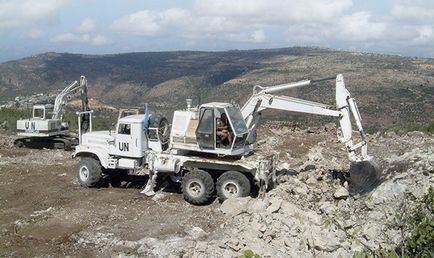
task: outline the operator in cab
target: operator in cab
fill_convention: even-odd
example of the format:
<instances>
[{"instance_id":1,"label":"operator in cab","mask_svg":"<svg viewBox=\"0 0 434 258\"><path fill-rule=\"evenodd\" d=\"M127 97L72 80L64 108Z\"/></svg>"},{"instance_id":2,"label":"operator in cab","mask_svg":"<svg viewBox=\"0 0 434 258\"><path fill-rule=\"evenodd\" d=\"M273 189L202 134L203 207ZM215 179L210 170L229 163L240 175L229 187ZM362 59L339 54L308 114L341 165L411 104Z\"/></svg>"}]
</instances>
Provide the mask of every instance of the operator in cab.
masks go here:
<instances>
[{"instance_id":1,"label":"operator in cab","mask_svg":"<svg viewBox=\"0 0 434 258\"><path fill-rule=\"evenodd\" d=\"M230 144L232 141L232 136L230 130L230 125L226 114L224 113L222 113L220 117L221 118L217 118L216 129L216 134L219 140L219 142L225 146L230 145Z\"/></svg>"}]
</instances>

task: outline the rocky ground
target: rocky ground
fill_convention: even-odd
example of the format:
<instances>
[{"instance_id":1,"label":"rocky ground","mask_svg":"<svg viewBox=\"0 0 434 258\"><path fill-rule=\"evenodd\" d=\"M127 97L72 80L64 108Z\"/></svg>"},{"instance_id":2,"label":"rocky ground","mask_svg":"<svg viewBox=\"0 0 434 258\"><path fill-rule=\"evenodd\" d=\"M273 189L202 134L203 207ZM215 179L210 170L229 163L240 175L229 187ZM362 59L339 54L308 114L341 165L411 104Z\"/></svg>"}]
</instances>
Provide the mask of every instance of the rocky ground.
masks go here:
<instances>
[{"instance_id":1,"label":"rocky ground","mask_svg":"<svg viewBox=\"0 0 434 258\"><path fill-rule=\"evenodd\" d=\"M368 194L350 196L342 172L348 171L349 165L343 145L337 142L335 128L331 126L302 130L295 128L268 125L258 133L260 153L279 152L279 184L262 198L245 198L228 200L221 204L217 201L205 206L194 206L185 202L176 186L164 188L151 198L138 194L144 182L136 180L117 188L109 186L97 189L81 188L75 178L75 165L77 161L70 158L71 153L59 150L40 150L18 149L12 147L13 137L0 135L0 257L20 257L24 256L47 257L71 256L124 257L239 257L244 250L249 249L263 257L350 257L355 251L380 248L389 249L400 245L408 233L399 224L411 205L410 196L421 197L427 192L430 185L434 185L434 136L413 132L399 136L393 133L368 135L369 151L383 170L381 184Z\"/></svg>"}]
</instances>

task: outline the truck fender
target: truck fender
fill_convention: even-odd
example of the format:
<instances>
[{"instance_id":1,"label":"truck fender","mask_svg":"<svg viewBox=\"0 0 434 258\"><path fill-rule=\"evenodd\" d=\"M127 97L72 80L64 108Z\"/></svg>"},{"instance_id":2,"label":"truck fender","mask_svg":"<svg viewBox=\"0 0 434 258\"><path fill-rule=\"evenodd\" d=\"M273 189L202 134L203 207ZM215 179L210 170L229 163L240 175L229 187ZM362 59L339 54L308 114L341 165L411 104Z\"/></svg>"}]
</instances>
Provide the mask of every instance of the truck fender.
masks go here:
<instances>
[{"instance_id":1,"label":"truck fender","mask_svg":"<svg viewBox=\"0 0 434 258\"><path fill-rule=\"evenodd\" d=\"M109 156L107 152L100 150L95 149L91 150L75 150L77 151L73 154L73 158L80 157L92 157L98 160L100 163L102 167L107 168L108 166L108 162Z\"/></svg>"}]
</instances>

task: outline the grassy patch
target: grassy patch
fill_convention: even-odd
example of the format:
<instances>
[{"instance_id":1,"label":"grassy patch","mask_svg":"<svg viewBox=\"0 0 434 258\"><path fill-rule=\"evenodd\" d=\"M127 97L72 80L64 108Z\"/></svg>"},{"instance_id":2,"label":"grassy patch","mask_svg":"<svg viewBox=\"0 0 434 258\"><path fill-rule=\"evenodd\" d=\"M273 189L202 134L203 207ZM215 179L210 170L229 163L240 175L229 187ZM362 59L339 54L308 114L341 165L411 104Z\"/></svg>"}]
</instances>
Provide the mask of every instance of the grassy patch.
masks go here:
<instances>
[{"instance_id":1,"label":"grassy patch","mask_svg":"<svg viewBox=\"0 0 434 258\"><path fill-rule=\"evenodd\" d=\"M31 117L31 112L33 112L29 109L21 110L14 108L1 108L0 111L0 128L8 132L15 132L16 130L16 121L20 119L29 118Z\"/></svg>"}]
</instances>

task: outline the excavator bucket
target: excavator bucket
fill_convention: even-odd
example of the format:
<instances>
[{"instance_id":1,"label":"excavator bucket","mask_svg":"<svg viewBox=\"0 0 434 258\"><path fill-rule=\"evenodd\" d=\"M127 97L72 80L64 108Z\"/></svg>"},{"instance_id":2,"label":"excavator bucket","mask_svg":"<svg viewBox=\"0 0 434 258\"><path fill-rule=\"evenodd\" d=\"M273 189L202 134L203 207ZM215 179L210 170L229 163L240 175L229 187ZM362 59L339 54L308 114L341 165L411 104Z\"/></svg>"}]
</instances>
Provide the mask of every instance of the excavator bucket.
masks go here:
<instances>
[{"instance_id":1,"label":"excavator bucket","mask_svg":"<svg viewBox=\"0 0 434 258\"><path fill-rule=\"evenodd\" d=\"M372 160L365 160L363 161L359 161L351 163L349 174L350 172L350 192L353 194L364 194L369 192L373 189L380 184L381 176L381 170L377 163Z\"/></svg>"}]
</instances>

